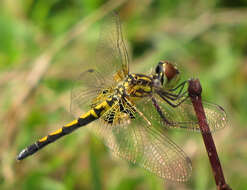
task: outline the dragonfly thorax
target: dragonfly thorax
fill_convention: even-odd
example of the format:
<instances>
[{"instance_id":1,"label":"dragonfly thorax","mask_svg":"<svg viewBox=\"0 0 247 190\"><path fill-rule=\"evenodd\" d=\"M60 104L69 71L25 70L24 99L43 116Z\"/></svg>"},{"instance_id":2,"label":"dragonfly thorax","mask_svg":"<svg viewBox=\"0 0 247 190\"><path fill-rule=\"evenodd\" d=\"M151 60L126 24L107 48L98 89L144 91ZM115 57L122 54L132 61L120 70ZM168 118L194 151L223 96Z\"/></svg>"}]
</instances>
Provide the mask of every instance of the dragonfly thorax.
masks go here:
<instances>
[{"instance_id":1,"label":"dragonfly thorax","mask_svg":"<svg viewBox=\"0 0 247 190\"><path fill-rule=\"evenodd\" d=\"M153 81L151 77L146 75L140 74L131 74L127 76L125 80L118 85L117 88L118 93L124 96L130 97L145 97L149 95L152 91L152 85Z\"/></svg>"}]
</instances>

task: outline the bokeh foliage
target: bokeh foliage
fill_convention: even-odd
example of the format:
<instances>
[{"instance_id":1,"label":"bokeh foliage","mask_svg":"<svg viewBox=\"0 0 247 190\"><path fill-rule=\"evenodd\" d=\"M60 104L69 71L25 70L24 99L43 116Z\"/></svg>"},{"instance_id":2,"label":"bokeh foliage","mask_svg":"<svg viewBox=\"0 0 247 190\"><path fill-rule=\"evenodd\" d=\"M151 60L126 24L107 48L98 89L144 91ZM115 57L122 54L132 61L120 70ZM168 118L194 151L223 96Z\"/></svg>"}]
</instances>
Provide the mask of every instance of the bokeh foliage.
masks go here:
<instances>
[{"instance_id":1,"label":"bokeh foliage","mask_svg":"<svg viewBox=\"0 0 247 190\"><path fill-rule=\"evenodd\" d=\"M85 129L81 129L51 145L35 155L22 162L16 162L15 156L22 148L71 120L72 116L69 113L70 91L73 81L83 69L87 63L88 57L96 43L98 38L97 23L91 23L95 27L89 27L73 39L67 32L73 29L77 23L93 13L109 1L97 0L24 0L18 1L0 0L0 116L1 120L0 137L0 189L31 189L50 190L85 189L108 189L112 190L133 189L150 189L154 190L167 189L215 189L212 173L200 134L194 134L169 131L170 137L181 146L192 159L193 171L191 180L184 184L177 184L162 180L135 166L112 158L103 143ZM214 136L226 179L233 189L247 189L247 183L247 140L247 132L246 127L247 117L247 0L232 1L228 0L186 0L132 0L124 3L118 10L123 23L124 31L132 59L131 70L142 72L148 72L160 59L164 59L176 62L181 69L184 78L199 77L203 87L203 99L222 105L225 109L229 117L229 127L218 132ZM41 76L32 89L28 88L36 79L36 74ZM35 64L40 55L44 56L36 69ZM46 62L47 64L43 74L38 72ZM59 45L60 41L70 39L63 45ZM28 90L29 95L22 100Z\"/></svg>"}]
</instances>

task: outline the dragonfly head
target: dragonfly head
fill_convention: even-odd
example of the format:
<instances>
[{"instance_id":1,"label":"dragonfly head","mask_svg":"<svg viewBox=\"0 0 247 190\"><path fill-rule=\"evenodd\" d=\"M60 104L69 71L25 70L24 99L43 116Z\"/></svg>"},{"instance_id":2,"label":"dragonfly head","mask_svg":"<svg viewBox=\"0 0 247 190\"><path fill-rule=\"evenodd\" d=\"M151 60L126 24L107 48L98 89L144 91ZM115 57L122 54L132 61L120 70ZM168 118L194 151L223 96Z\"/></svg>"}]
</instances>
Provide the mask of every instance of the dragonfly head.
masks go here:
<instances>
[{"instance_id":1,"label":"dragonfly head","mask_svg":"<svg viewBox=\"0 0 247 190\"><path fill-rule=\"evenodd\" d=\"M167 88L171 88L175 86L178 82L180 78L179 71L175 65L170 62L166 61L160 61L156 67L155 70L155 78L156 82L154 83L160 83L160 85L165 87Z\"/></svg>"}]
</instances>

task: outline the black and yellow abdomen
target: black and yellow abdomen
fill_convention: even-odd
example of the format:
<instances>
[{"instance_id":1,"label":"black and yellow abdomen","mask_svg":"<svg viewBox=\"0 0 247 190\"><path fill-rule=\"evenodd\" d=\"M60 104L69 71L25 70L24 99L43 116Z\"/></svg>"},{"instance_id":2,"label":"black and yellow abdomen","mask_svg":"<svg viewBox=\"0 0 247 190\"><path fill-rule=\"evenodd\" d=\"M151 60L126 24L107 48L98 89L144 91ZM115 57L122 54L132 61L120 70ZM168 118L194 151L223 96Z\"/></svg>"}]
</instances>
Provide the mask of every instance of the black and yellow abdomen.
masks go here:
<instances>
[{"instance_id":1,"label":"black and yellow abdomen","mask_svg":"<svg viewBox=\"0 0 247 190\"><path fill-rule=\"evenodd\" d=\"M99 118L108 110L109 110L116 100L112 98L109 99L104 101L103 102L79 117L78 119L71 122L67 124L61 128L40 139L33 144L22 150L19 154L17 158L17 160L21 160L33 154L39 150L47 145L68 134L72 132L80 127L84 126Z\"/></svg>"}]
</instances>

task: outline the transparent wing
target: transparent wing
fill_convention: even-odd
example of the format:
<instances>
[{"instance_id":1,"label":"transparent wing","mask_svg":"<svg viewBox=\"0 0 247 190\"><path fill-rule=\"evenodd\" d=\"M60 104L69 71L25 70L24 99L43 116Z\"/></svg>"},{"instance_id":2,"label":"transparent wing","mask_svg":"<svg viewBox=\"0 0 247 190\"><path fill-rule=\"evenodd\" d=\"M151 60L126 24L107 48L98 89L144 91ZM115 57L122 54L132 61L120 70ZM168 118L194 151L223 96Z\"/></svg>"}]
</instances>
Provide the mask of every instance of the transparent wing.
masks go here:
<instances>
[{"instance_id":1,"label":"transparent wing","mask_svg":"<svg viewBox=\"0 0 247 190\"><path fill-rule=\"evenodd\" d=\"M90 69L80 74L80 76L75 80L74 85L71 91L71 99L70 110L72 114L76 117L77 117L81 114L83 109L88 109L93 105L91 104L97 103L103 100L105 96L106 96L110 93L111 93L112 86L107 86L107 82L104 77L100 73L93 69Z\"/></svg>"},{"instance_id":2,"label":"transparent wing","mask_svg":"<svg viewBox=\"0 0 247 190\"><path fill-rule=\"evenodd\" d=\"M175 107L175 108L171 106L163 100L157 95L154 95L154 97L157 102L159 107L164 115L164 119L159 113L154 119L157 121L162 125L169 128L177 128L186 129L192 131L196 131L200 132L200 127L199 127L197 118L192 104L190 100L191 99L188 99L177 107ZM209 127L211 132L213 132L223 128L227 126L227 117L225 112L223 108L218 105L210 103L204 101L203 104L204 109ZM148 108L146 111L148 112Z\"/></svg>"},{"instance_id":3,"label":"transparent wing","mask_svg":"<svg viewBox=\"0 0 247 190\"><path fill-rule=\"evenodd\" d=\"M114 86L128 74L129 70L129 60L127 50L123 38L121 29L121 25L117 14L112 14L107 17L103 21L99 40L96 51L95 51L86 68L91 68L87 70L82 72L79 77L75 80L73 88L71 92L71 104L70 109L72 114L76 117L78 117L83 109L88 108L93 105L98 103L110 94L111 94Z\"/></svg>"},{"instance_id":4,"label":"transparent wing","mask_svg":"<svg viewBox=\"0 0 247 190\"><path fill-rule=\"evenodd\" d=\"M113 77L114 77L114 80L118 81L124 78L129 72L129 59L127 49L125 45L121 28L121 25L119 20L119 16L116 14L112 14L107 17L103 21L101 30L100 37L96 51L95 58L95 63L99 72L103 73L108 76Z\"/></svg>"},{"instance_id":5,"label":"transparent wing","mask_svg":"<svg viewBox=\"0 0 247 190\"><path fill-rule=\"evenodd\" d=\"M106 144L114 155L116 156L137 164L155 174L163 178L175 181L186 181L190 177L192 169L190 160L182 150L164 134L164 132L151 123L153 122L147 120L148 116L138 111L130 105L118 104L116 104L107 112L101 117L100 124L90 128L104 139ZM109 122L109 120L113 120L111 126L105 122Z\"/></svg>"}]
</instances>

